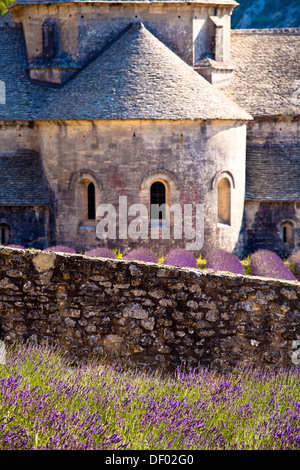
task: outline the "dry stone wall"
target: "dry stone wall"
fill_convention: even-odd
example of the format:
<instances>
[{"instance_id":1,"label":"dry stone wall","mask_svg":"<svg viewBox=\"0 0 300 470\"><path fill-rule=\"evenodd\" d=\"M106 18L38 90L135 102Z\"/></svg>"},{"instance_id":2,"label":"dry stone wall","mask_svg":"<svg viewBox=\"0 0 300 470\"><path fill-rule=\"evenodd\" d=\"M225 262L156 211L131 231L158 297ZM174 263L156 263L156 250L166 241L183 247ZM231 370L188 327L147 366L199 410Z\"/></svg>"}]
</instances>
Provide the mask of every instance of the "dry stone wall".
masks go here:
<instances>
[{"instance_id":1,"label":"dry stone wall","mask_svg":"<svg viewBox=\"0 0 300 470\"><path fill-rule=\"evenodd\" d=\"M144 263L90 258L80 255L66 255L34 250L19 250L1 247L0 252L0 338L8 344L20 341L57 344L71 355L75 361L94 357L111 362L116 361L126 364L172 372L177 366L193 367L202 366L227 371L239 363L271 367L282 367L298 366L300 355L300 283L234 275Z\"/></svg>"}]
</instances>

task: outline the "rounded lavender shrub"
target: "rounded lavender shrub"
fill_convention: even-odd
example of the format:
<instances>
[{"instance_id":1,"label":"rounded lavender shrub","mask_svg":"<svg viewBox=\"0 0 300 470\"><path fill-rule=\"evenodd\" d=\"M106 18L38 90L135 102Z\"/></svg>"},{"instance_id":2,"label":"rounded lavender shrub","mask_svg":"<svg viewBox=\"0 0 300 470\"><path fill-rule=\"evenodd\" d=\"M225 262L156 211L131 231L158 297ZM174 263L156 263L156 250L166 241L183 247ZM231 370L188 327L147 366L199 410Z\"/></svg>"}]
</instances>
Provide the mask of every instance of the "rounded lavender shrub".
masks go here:
<instances>
[{"instance_id":1,"label":"rounded lavender shrub","mask_svg":"<svg viewBox=\"0 0 300 470\"><path fill-rule=\"evenodd\" d=\"M245 274L243 266L238 257L232 253L220 249L216 249L209 252L206 257L206 267L215 271L224 271L236 274Z\"/></svg>"},{"instance_id":2,"label":"rounded lavender shrub","mask_svg":"<svg viewBox=\"0 0 300 470\"><path fill-rule=\"evenodd\" d=\"M148 248L141 247L141 248L134 249L124 256L123 257L124 260L129 260L147 262L157 263L158 261L158 257Z\"/></svg>"},{"instance_id":3,"label":"rounded lavender shrub","mask_svg":"<svg viewBox=\"0 0 300 470\"><path fill-rule=\"evenodd\" d=\"M253 275L256 276L267 277L284 280L297 280L296 278L289 268L281 259L277 254L269 250L261 249L250 255L250 261Z\"/></svg>"},{"instance_id":4,"label":"rounded lavender shrub","mask_svg":"<svg viewBox=\"0 0 300 470\"><path fill-rule=\"evenodd\" d=\"M49 247L43 250L44 251L48 252L49 251L61 253L76 253L75 249L74 248L62 245L59 245L55 246Z\"/></svg>"},{"instance_id":5,"label":"rounded lavender shrub","mask_svg":"<svg viewBox=\"0 0 300 470\"><path fill-rule=\"evenodd\" d=\"M292 271L296 277L296 278L300 280L300 251L298 251L293 253L292 253L288 259L288 261Z\"/></svg>"},{"instance_id":6,"label":"rounded lavender shrub","mask_svg":"<svg viewBox=\"0 0 300 470\"><path fill-rule=\"evenodd\" d=\"M167 265L183 267L194 268L198 268L197 261L197 260L194 254L190 251L184 249L178 248L170 251L166 256L164 260L164 264Z\"/></svg>"},{"instance_id":7,"label":"rounded lavender shrub","mask_svg":"<svg viewBox=\"0 0 300 470\"><path fill-rule=\"evenodd\" d=\"M115 253L111 249L103 247L97 247L99 248L92 249L86 252L86 256L104 258L109 258L116 259L117 257Z\"/></svg>"}]
</instances>

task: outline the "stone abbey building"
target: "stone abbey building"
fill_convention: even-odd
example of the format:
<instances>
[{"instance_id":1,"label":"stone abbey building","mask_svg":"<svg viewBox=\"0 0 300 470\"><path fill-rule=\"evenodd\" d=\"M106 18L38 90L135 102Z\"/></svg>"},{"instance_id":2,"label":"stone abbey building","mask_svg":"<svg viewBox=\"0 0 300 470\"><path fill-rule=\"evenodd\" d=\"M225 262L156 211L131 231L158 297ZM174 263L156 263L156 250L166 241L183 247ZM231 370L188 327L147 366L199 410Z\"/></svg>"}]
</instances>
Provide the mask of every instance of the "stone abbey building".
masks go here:
<instances>
[{"instance_id":1,"label":"stone abbey building","mask_svg":"<svg viewBox=\"0 0 300 470\"><path fill-rule=\"evenodd\" d=\"M142 244L163 252L174 246L184 246L185 239L133 240L117 231L117 240L97 240L97 208L102 204L112 204L118 212L121 197L126 196L127 206L142 204L149 209L150 225L160 227L174 222L172 213L167 210L158 216L151 213L151 203L185 206L198 204L204 206L204 243L201 253L217 247L245 256L259 248L269 248L283 256L300 247L300 137L299 133L300 85L299 57L300 29L264 30L231 30L231 15L237 3L233 0L115 0L16 0L0 20L0 235L2 244L21 244L27 247L44 248L57 244L69 245L81 251L104 244L125 249Z\"/></svg>"}]
</instances>

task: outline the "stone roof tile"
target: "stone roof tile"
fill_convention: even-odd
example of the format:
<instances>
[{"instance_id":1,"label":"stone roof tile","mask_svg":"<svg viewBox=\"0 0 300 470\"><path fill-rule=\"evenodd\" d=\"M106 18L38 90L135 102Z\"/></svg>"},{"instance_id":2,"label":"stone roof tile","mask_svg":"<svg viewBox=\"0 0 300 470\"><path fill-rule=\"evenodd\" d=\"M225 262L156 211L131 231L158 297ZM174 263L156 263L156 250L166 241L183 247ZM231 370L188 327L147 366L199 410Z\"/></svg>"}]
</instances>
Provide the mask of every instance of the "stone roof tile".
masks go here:
<instances>
[{"instance_id":1,"label":"stone roof tile","mask_svg":"<svg viewBox=\"0 0 300 470\"><path fill-rule=\"evenodd\" d=\"M300 144L292 144L284 143L280 144L256 145L252 144L247 146L246 171L246 200L251 201L300 201Z\"/></svg>"},{"instance_id":2,"label":"stone roof tile","mask_svg":"<svg viewBox=\"0 0 300 470\"><path fill-rule=\"evenodd\" d=\"M0 156L0 206L7 205L11 205L15 206L22 205L30 206L37 205L48 205L48 200L47 193L38 157L34 155L24 155L20 156Z\"/></svg>"},{"instance_id":3,"label":"stone roof tile","mask_svg":"<svg viewBox=\"0 0 300 470\"><path fill-rule=\"evenodd\" d=\"M273 116L277 115L295 116L299 115L300 107L300 99L297 92L299 90L300 72L299 62L300 56L300 29L294 28L290 29L244 30L231 30L231 57L234 68L234 80L225 89L235 101L242 106L253 116Z\"/></svg>"},{"instance_id":4,"label":"stone roof tile","mask_svg":"<svg viewBox=\"0 0 300 470\"><path fill-rule=\"evenodd\" d=\"M0 79L6 82L7 96L6 105L0 105L0 119L39 120L66 120L157 119L172 120L205 119L251 120L251 116L235 103L210 84L147 30L141 23L137 22L127 27L113 43L99 54L97 58L60 89L41 87L30 82L28 74L24 40L19 29L7 28L0 28L0 50L3 51L0 60Z\"/></svg>"}]
</instances>

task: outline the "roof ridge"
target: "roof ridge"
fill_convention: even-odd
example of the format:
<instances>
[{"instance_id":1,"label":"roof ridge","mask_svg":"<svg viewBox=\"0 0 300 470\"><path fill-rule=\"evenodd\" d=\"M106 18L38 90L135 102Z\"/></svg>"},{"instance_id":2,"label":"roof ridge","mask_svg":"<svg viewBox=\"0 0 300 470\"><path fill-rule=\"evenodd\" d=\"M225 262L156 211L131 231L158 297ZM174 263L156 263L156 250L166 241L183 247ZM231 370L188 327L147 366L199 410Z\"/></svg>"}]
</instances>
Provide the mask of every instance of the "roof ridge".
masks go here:
<instances>
[{"instance_id":1,"label":"roof ridge","mask_svg":"<svg viewBox=\"0 0 300 470\"><path fill-rule=\"evenodd\" d=\"M258 29L260 28L254 29L256 28L250 29L232 29L231 32L232 35L300 35L300 28L294 27L296 28L264 28Z\"/></svg>"}]
</instances>

